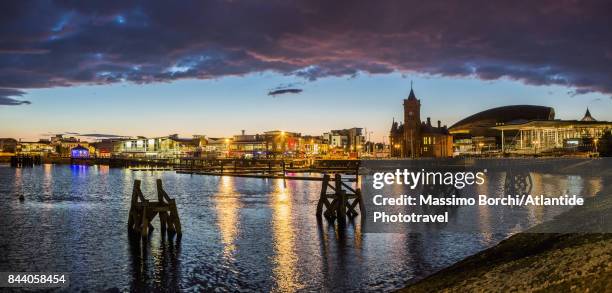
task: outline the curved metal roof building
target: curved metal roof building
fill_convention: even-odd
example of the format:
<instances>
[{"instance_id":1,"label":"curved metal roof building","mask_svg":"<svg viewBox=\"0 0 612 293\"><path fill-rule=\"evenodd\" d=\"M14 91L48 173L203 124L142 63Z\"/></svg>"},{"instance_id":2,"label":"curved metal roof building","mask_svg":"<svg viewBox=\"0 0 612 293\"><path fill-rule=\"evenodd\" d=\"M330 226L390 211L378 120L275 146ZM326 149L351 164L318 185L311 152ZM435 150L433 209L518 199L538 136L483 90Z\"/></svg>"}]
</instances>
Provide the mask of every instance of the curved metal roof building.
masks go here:
<instances>
[{"instance_id":1,"label":"curved metal roof building","mask_svg":"<svg viewBox=\"0 0 612 293\"><path fill-rule=\"evenodd\" d=\"M506 124L522 123L534 120L554 120L555 114L554 109L551 107L532 105L509 105L511 106L506 106L489 109L472 115L459 121L450 127L449 130L452 133L468 133L475 129L489 128Z\"/></svg>"}]
</instances>

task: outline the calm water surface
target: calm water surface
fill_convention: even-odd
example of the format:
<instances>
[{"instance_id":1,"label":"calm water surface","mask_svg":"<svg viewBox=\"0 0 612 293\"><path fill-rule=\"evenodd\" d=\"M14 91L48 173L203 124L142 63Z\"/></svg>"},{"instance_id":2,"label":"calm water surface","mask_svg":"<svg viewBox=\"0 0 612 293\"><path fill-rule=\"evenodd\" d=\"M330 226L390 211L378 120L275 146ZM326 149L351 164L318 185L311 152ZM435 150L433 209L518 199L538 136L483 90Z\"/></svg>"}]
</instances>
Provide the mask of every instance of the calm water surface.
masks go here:
<instances>
[{"instance_id":1,"label":"calm water surface","mask_svg":"<svg viewBox=\"0 0 612 293\"><path fill-rule=\"evenodd\" d=\"M121 290L158 289L197 291L216 288L232 291L292 291L325 289L341 291L362 290L393 290L495 244L516 231L500 233L364 234L358 225L351 225L340 232L325 221L319 227L314 213L320 190L320 182L188 175L171 172L137 172L100 166L45 165L19 169L0 164L0 211L3 227L0 231L0 271L43 271L70 272L71 290L96 290L117 288ZM156 199L155 181L158 177L163 179L165 189L171 197L176 199L183 227L181 240L161 238L157 217L153 223L155 227L144 251L129 241L126 226L133 180L140 179L145 197ZM22 193L26 199L23 203L17 199Z\"/></svg>"}]
</instances>

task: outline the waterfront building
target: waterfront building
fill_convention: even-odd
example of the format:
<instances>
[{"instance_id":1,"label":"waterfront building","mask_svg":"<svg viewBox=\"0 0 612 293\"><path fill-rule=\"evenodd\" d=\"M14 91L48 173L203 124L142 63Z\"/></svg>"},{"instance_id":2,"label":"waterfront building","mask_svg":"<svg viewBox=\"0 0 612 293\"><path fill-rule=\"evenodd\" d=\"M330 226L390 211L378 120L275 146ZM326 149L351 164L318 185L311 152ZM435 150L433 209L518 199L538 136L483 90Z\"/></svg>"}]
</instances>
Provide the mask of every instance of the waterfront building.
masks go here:
<instances>
[{"instance_id":1,"label":"waterfront building","mask_svg":"<svg viewBox=\"0 0 612 293\"><path fill-rule=\"evenodd\" d=\"M329 149L329 145L326 142L323 136L317 136L307 135L300 138L300 153L305 157L314 157L323 156L327 154Z\"/></svg>"},{"instance_id":2,"label":"waterfront building","mask_svg":"<svg viewBox=\"0 0 612 293\"><path fill-rule=\"evenodd\" d=\"M21 141L17 143L16 153L26 155L32 155L46 157L50 155L55 153L55 148L49 140L40 140L36 142L25 142Z\"/></svg>"},{"instance_id":3,"label":"waterfront building","mask_svg":"<svg viewBox=\"0 0 612 293\"><path fill-rule=\"evenodd\" d=\"M230 157L230 152L232 140L231 138L225 138L221 137L221 138L208 137L206 140L206 144L204 148L204 152L203 156L207 158L226 158Z\"/></svg>"},{"instance_id":4,"label":"waterfront building","mask_svg":"<svg viewBox=\"0 0 612 293\"><path fill-rule=\"evenodd\" d=\"M261 134L248 134L242 129L241 134L228 138L208 138L202 157L211 158L243 158L247 159L254 158L298 158L322 155L326 154L328 149L327 145L321 136L302 136L301 133L276 130L265 132Z\"/></svg>"},{"instance_id":5,"label":"waterfront building","mask_svg":"<svg viewBox=\"0 0 612 293\"><path fill-rule=\"evenodd\" d=\"M408 98L403 101L404 119L403 123L399 123L393 120L390 132L390 155L393 157L415 158L424 157L448 157L452 156L452 150L453 140L446 126L442 126L440 121L437 122L437 126L432 125L431 120L428 116L426 122L422 121L420 115L421 102L416 96L412 88L411 89Z\"/></svg>"},{"instance_id":6,"label":"waterfront building","mask_svg":"<svg viewBox=\"0 0 612 293\"><path fill-rule=\"evenodd\" d=\"M234 135L231 140L229 154L230 157L241 158L262 158L267 156L267 149L266 147L267 143L264 135L257 134L249 135L245 133L243 129L240 135Z\"/></svg>"},{"instance_id":7,"label":"waterfront building","mask_svg":"<svg viewBox=\"0 0 612 293\"><path fill-rule=\"evenodd\" d=\"M598 139L607 131L612 130L612 122L598 121L593 117L588 109L580 120L561 120L555 119L555 110L550 107L530 105L512 105L485 110L470 116L456 123L449 129L455 140L455 154L503 153L530 154L563 153L580 151L585 152L593 152Z\"/></svg>"},{"instance_id":8,"label":"waterfront building","mask_svg":"<svg viewBox=\"0 0 612 293\"><path fill-rule=\"evenodd\" d=\"M54 152L55 154L65 158L71 157L71 150L77 146L81 146L87 148L91 154L95 153L95 150L93 146L90 146L89 142L83 141L75 137L65 137L59 134L50 139L50 143L54 148Z\"/></svg>"},{"instance_id":9,"label":"waterfront building","mask_svg":"<svg viewBox=\"0 0 612 293\"><path fill-rule=\"evenodd\" d=\"M0 152L5 153L15 153L17 148L17 140L12 138L0 138Z\"/></svg>"},{"instance_id":10,"label":"waterfront building","mask_svg":"<svg viewBox=\"0 0 612 293\"><path fill-rule=\"evenodd\" d=\"M358 153L362 151L366 140L363 134L363 128L354 127L348 129L330 130L332 131L323 134L323 139L329 146L331 152L338 155L352 154L353 157L357 156Z\"/></svg>"},{"instance_id":11,"label":"waterfront building","mask_svg":"<svg viewBox=\"0 0 612 293\"><path fill-rule=\"evenodd\" d=\"M72 158L89 158L90 156L90 154L89 149L80 145L77 145L77 146L71 149L70 152L71 155L69 156Z\"/></svg>"},{"instance_id":12,"label":"waterfront building","mask_svg":"<svg viewBox=\"0 0 612 293\"><path fill-rule=\"evenodd\" d=\"M94 148L94 152L89 154L93 154L99 158L109 158L115 155L120 153L122 144L124 139L120 138L112 138L110 139L103 139L93 143L90 145Z\"/></svg>"},{"instance_id":13,"label":"waterfront building","mask_svg":"<svg viewBox=\"0 0 612 293\"><path fill-rule=\"evenodd\" d=\"M135 138L116 140L117 145L112 148L117 150L115 155L123 157L138 158L170 158L193 157L200 146L200 138L180 138L175 134L169 136L149 138L140 136Z\"/></svg>"},{"instance_id":14,"label":"waterfront building","mask_svg":"<svg viewBox=\"0 0 612 293\"><path fill-rule=\"evenodd\" d=\"M290 158L299 157L300 141L301 133L277 130L267 131L263 134L265 138L268 157L273 158Z\"/></svg>"}]
</instances>

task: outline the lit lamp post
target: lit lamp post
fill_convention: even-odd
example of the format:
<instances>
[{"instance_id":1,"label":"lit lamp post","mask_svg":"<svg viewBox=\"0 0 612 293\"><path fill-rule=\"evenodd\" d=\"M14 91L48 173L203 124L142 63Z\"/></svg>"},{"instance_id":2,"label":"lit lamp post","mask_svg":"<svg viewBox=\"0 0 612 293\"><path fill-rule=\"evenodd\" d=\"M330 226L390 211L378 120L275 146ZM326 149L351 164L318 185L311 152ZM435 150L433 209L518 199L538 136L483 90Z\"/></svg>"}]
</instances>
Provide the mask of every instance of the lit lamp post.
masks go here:
<instances>
[{"instance_id":1,"label":"lit lamp post","mask_svg":"<svg viewBox=\"0 0 612 293\"><path fill-rule=\"evenodd\" d=\"M598 151L598 138L596 138L594 139L594 143L595 153L599 152Z\"/></svg>"},{"instance_id":2,"label":"lit lamp post","mask_svg":"<svg viewBox=\"0 0 612 293\"><path fill-rule=\"evenodd\" d=\"M479 143L480 152L482 155L483 151L484 143L482 142Z\"/></svg>"}]
</instances>

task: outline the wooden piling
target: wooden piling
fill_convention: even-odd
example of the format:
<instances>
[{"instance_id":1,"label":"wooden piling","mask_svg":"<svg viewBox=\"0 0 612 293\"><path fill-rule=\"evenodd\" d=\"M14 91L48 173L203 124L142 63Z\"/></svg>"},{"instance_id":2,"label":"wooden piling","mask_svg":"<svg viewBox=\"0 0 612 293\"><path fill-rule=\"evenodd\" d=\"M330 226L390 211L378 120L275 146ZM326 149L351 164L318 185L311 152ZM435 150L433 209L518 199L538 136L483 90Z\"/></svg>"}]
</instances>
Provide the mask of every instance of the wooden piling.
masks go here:
<instances>
[{"instance_id":1,"label":"wooden piling","mask_svg":"<svg viewBox=\"0 0 612 293\"><path fill-rule=\"evenodd\" d=\"M339 174L335 174L334 179L334 185L331 184L330 176L328 174L324 174L322 182L320 197L317 204L316 215L319 220L323 216L332 222L337 219L339 224L344 224L347 216L352 218L358 215L357 208L359 208L359 212L364 213L365 209L360 188L353 188L348 184L342 181L342 176ZM327 193L328 189L333 190L333 193Z\"/></svg>"},{"instance_id":2,"label":"wooden piling","mask_svg":"<svg viewBox=\"0 0 612 293\"><path fill-rule=\"evenodd\" d=\"M140 180L135 180L132 194L131 203L128 219L128 229L130 233L140 234L142 238L146 238L154 228L151 224L155 216L159 214L160 220L160 224L162 233L171 232L176 233L180 236L182 232L179 216L175 200L170 198L163 189L162 183L161 179L157 179L157 190L158 194L156 202L145 199L140 188Z\"/></svg>"}]
</instances>

